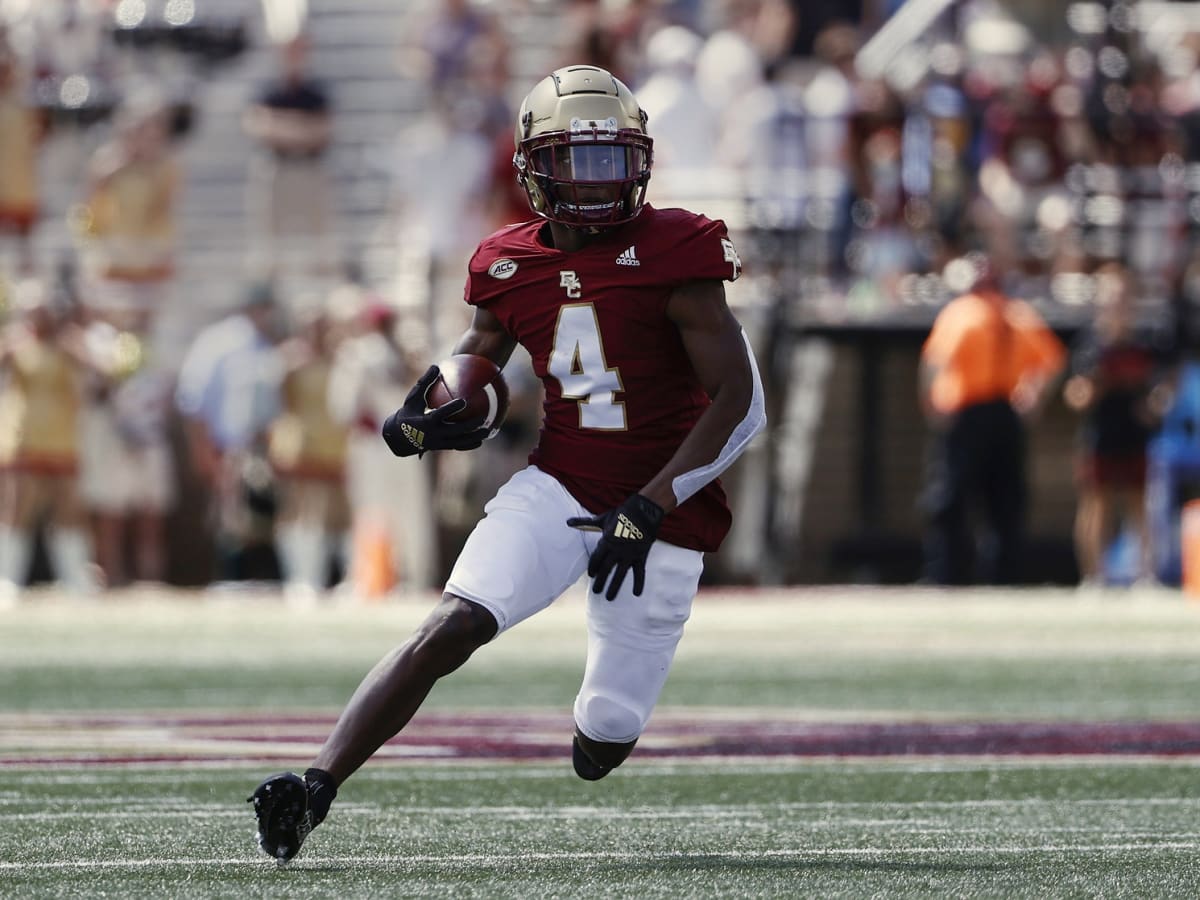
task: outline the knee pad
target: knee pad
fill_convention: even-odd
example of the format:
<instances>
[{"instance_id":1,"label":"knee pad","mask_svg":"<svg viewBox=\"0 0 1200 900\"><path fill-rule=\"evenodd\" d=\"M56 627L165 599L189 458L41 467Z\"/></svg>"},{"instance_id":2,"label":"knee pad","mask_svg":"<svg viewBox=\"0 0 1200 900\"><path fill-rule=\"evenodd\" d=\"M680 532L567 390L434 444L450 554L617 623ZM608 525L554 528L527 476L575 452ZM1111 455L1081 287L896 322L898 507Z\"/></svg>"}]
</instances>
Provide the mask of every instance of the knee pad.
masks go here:
<instances>
[{"instance_id":1,"label":"knee pad","mask_svg":"<svg viewBox=\"0 0 1200 900\"><path fill-rule=\"evenodd\" d=\"M636 740L644 728L646 715L623 698L619 699L598 693L589 693L578 698L576 706L576 716L577 732L595 742L618 744Z\"/></svg>"}]
</instances>

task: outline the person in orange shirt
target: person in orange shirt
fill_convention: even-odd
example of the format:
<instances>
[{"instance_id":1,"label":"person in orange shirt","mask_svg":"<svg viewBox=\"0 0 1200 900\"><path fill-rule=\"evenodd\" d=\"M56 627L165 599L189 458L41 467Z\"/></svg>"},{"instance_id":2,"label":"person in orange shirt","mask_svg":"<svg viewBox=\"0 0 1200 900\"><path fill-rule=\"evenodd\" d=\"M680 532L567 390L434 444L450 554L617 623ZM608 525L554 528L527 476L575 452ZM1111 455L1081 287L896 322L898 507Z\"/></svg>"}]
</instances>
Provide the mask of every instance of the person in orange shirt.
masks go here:
<instances>
[{"instance_id":1,"label":"person in orange shirt","mask_svg":"<svg viewBox=\"0 0 1200 900\"><path fill-rule=\"evenodd\" d=\"M940 310L920 354L920 401L934 434L927 484L922 499L926 520L924 581L951 586L970 583L974 573L982 583L1009 584L1020 579L1021 545L1026 507L1025 423L1047 397L1047 388L1066 365L1067 348L1030 304L1005 295L997 277L985 260L971 256L952 265L971 265L974 274L972 287ZM977 567L971 511L978 501L988 525L986 537L980 542Z\"/></svg>"}]
</instances>

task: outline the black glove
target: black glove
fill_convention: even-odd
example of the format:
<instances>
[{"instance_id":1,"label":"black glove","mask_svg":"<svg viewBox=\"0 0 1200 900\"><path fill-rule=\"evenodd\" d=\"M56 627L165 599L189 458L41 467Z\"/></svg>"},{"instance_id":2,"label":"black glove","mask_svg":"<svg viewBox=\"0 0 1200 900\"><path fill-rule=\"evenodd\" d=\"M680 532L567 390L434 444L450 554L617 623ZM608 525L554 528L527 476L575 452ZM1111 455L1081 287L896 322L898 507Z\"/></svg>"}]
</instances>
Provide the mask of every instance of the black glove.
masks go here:
<instances>
[{"instance_id":1,"label":"black glove","mask_svg":"<svg viewBox=\"0 0 1200 900\"><path fill-rule=\"evenodd\" d=\"M465 399L459 398L432 410L427 410L425 399L429 389L440 375L437 365L430 367L409 392L403 406L387 418L382 428L382 435L389 449L397 456L423 455L425 451L450 449L459 450L470 450L480 447L489 431L477 422L453 422L448 420L467 405Z\"/></svg>"},{"instance_id":2,"label":"black glove","mask_svg":"<svg viewBox=\"0 0 1200 900\"><path fill-rule=\"evenodd\" d=\"M600 594L611 571L612 575L606 594L606 600L614 600L627 572L633 571L633 594L640 596L644 586L646 561L664 515L664 509L640 494L634 494L616 508L598 516L568 518L567 525L582 530L599 531L603 533L589 560L587 574L593 578L592 592Z\"/></svg>"}]
</instances>

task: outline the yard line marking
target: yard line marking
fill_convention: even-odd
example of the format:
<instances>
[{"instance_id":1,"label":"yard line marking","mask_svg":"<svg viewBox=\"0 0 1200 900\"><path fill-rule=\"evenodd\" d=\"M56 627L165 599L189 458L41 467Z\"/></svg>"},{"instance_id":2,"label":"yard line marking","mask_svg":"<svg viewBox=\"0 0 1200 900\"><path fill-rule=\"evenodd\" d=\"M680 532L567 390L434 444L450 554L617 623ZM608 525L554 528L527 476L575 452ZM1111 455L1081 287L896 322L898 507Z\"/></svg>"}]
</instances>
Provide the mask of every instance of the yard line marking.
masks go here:
<instances>
[{"instance_id":1,"label":"yard line marking","mask_svg":"<svg viewBox=\"0 0 1200 900\"><path fill-rule=\"evenodd\" d=\"M806 858L936 856L971 854L1055 854L1200 850L1200 841L1166 841L1081 844L930 847L877 847L773 849L752 852L734 851L643 853L612 851L511 852L503 854L427 854L408 856L352 856L312 857L291 863L288 868L303 869L309 866L352 865L372 868L437 864L510 865L533 862L598 861L664 862L674 860L697 860L802 859ZM132 860L62 860L39 862L0 862L0 871L104 869L141 869L159 867L275 867L265 858L204 858L192 859L175 857Z\"/></svg>"}]
</instances>

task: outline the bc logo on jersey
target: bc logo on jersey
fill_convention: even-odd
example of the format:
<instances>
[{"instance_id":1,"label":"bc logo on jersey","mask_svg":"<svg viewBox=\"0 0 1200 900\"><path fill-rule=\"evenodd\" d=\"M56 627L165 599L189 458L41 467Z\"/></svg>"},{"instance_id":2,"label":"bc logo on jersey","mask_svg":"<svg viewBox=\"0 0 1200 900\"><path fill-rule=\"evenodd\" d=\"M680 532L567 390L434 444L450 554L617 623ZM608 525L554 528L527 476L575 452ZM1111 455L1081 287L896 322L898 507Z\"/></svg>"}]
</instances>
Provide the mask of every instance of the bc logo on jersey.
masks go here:
<instances>
[{"instance_id":1,"label":"bc logo on jersey","mask_svg":"<svg viewBox=\"0 0 1200 900\"><path fill-rule=\"evenodd\" d=\"M741 273L742 265L737 252L732 242L729 238L721 238L721 243L724 254L724 260L732 264L732 271L731 280L736 280Z\"/></svg>"},{"instance_id":2,"label":"bc logo on jersey","mask_svg":"<svg viewBox=\"0 0 1200 900\"><path fill-rule=\"evenodd\" d=\"M581 298L582 287L582 283L574 270L560 271L560 287L565 289L567 298L576 299Z\"/></svg>"}]
</instances>

